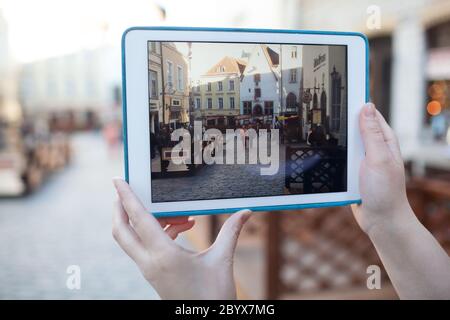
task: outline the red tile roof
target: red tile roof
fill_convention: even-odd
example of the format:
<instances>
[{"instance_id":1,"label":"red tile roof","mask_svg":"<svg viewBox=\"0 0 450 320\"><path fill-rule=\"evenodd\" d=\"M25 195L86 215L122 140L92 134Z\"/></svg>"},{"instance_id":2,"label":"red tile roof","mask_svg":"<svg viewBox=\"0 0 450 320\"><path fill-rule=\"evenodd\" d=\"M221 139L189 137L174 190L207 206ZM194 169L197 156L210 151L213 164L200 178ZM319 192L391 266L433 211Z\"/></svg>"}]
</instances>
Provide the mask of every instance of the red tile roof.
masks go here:
<instances>
[{"instance_id":1,"label":"red tile roof","mask_svg":"<svg viewBox=\"0 0 450 320\"><path fill-rule=\"evenodd\" d=\"M232 74L234 73L240 75L241 75L245 68L246 64L247 63L243 60L227 56L223 58L205 73L204 75L208 76L228 74Z\"/></svg>"}]
</instances>

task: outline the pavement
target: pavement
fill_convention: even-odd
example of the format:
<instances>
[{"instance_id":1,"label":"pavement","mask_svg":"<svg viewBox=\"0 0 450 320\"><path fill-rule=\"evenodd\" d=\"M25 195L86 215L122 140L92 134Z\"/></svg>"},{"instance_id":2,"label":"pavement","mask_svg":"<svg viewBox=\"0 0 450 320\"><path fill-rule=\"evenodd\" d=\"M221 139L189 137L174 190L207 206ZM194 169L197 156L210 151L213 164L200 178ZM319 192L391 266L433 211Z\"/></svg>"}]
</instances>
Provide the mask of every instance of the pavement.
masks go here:
<instances>
[{"instance_id":1,"label":"pavement","mask_svg":"<svg viewBox=\"0 0 450 320\"><path fill-rule=\"evenodd\" d=\"M96 133L82 133L72 136L74 155L72 163L60 172L54 173L36 193L29 196L20 198L0 199L0 299L157 299L158 295L145 280L132 260L118 247L111 235L111 218L113 210L113 202L116 198L111 181L111 177L123 174L122 153L121 148L112 152L108 150L101 135ZM67 268L72 265L79 265L81 273L81 289L69 290L66 284L68 277Z\"/></svg>"},{"instance_id":2,"label":"pavement","mask_svg":"<svg viewBox=\"0 0 450 320\"><path fill-rule=\"evenodd\" d=\"M152 180L153 201L157 202L191 200L216 199L221 199L243 197L255 197L281 195L285 194L284 190L285 182L285 148L283 144L279 153L279 162L278 171L272 175L261 175L261 168L267 168L267 165L255 164L248 164L248 154L246 158L246 164L218 164L204 165L196 171L195 175L178 177L165 177Z\"/></svg>"}]
</instances>

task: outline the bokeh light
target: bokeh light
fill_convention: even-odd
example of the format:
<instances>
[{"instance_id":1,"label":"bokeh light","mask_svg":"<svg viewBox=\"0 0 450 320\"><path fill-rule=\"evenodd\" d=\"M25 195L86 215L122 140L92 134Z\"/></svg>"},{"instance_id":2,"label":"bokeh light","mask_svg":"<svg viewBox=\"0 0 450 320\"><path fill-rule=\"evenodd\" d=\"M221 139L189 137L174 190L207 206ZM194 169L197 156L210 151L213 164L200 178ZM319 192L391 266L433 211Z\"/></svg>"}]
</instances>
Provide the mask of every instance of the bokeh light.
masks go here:
<instances>
[{"instance_id":1,"label":"bokeh light","mask_svg":"<svg viewBox=\"0 0 450 320\"><path fill-rule=\"evenodd\" d=\"M441 103L435 100L434 100L430 102L429 102L427 106L427 111L430 115L434 116L439 114L441 112L442 108Z\"/></svg>"}]
</instances>

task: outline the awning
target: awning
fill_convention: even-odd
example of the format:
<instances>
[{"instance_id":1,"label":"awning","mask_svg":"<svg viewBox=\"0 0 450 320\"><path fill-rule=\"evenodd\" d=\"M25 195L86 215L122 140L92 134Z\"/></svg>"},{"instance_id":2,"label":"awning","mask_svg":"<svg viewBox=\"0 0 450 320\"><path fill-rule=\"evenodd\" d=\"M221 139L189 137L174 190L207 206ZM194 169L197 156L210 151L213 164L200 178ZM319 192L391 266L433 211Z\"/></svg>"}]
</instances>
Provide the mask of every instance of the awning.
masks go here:
<instances>
[{"instance_id":1,"label":"awning","mask_svg":"<svg viewBox=\"0 0 450 320\"><path fill-rule=\"evenodd\" d=\"M171 112L181 112L181 108L182 110L181 106L177 106L171 105L169 108Z\"/></svg>"},{"instance_id":2,"label":"awning","mask_svg":"<svg viewBox=\"0 0 450 320\"><path fill-rule=\"evenodd\" d=\"M251 117L251 115L237 115L236 117L235 115L235 120L239 120L250 119Z\"/></svg>"}]
</instances>

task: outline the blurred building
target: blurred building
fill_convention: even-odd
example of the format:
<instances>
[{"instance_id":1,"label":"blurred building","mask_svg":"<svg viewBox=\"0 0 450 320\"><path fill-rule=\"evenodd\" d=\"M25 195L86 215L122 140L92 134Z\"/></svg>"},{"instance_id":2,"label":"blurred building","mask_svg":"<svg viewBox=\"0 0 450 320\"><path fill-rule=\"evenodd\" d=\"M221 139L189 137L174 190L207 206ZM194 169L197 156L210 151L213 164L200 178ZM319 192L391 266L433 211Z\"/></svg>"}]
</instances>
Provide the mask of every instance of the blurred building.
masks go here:
<instances>
[{"instance_id":1,"label":"blurred building","mask_svg":"<svg viewBox=\"0 0 450 320\"><path fill-rule=\"evenodd\" d=\"M12 58L10 52L9 47L8 26L0 10L0 121L11 122L16 122L20 120L21 116L21 109L17 99L17 67Z\"/></svg>"},{"instance_id":2,"label":"blurred building","mask_svg":"<svg viewBox=\"0 0 450 320\"><path fill-rule=\"evenodd\" d=\"M121 102L121 88L120 51L118 47L108 46L103 46L94 49L84 50L70 54L53 57L28 63L23 65L20 76L20 98L26 114L35 117L47 117L51 122L63 118L72 127L77 128L92 127L97 121L98 117L114 108L119 109Z\"/></svg>"},{"instance_id":3,"label":"blurred building","mask_svg":"<svg viewBox=\"0 0 450 320\"><path fill-rule=\"evenodd\" d=\"M432 139L431 125L433 117L446 117L445 131L448 132L449 123L450 61L450 1L444 0L377 1L375 5L372 1L366 0L359 1L347 0L336 2L323 2L304 0L298 2L298 21L295 27L303 29L353 31L363 32L368 36L370 44L371 98L393 127L399 137L405 158L415 157L419 151L423 153L424 144ZM438 151L434 158L442 157Z\"/></svg>"},{"instance_id":4,"label":"blurred building","mask_svg":"<svg viewBox=\"0 0 450 320\"><path fill-rule=\"evenodd\" d=\"M240 59L226 56L209 69L201 78L197 84L192 88L193 100L195 111L194 113L196 118L200 118L205 120L207 125L235 125L235 116L239 115L240 87L240 80L242 73L246 66L246 62Z\"/></svg>"}]
</instances>

